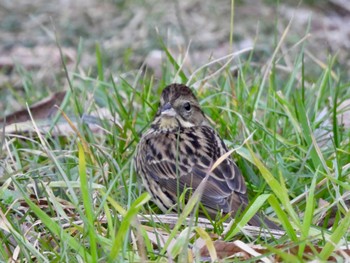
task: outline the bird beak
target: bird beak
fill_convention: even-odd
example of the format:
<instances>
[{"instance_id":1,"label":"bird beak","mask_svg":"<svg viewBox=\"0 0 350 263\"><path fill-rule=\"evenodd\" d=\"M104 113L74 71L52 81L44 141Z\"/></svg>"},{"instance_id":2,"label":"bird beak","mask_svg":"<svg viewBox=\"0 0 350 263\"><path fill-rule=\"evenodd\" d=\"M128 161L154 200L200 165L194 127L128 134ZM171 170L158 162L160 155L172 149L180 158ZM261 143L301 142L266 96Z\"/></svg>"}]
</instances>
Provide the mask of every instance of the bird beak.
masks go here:
<instances>
[{"instance_id":1,"label":"bird beak","mask_svg":"<svg viewBox=\"0 0 350 263\"><path fill-rule=\"evenodd\" d=\"M172 117L176 116L177 113L176 112L173 108L169 102L165 104L161 109L161 115L163 116Z\"/></svg>"}]
</instances>

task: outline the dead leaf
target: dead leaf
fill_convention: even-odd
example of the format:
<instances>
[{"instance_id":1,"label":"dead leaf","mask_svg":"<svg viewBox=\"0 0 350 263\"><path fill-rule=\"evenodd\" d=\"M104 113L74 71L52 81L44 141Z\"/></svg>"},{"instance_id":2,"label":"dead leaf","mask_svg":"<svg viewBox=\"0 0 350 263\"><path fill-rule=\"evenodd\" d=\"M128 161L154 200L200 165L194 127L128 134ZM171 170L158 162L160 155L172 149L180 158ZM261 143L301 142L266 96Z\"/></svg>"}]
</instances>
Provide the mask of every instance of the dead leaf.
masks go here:
<instances>
[{"instance_id":1,"label":"dead leaf","mask_svg":"<svg viewBox=\"0 0 350 263\"><path fill-rule=\"evenodd\" d=\"M257 245L245 244L244 242L237 240L233 242L228 242L216 240L214 243L218 258L222 259L230 257L231 258L236 257L242 260L247 260L256 257L260 256L265 253L269 251L261 246ZM200 251L200 255L205 258L210 256L206 246L204 246ZM267 258L261 258L260 260L264 262L272 262Z\"/></svg>"},{"instance_id":2,"label":"dead leaf","mask_svg":"<svg viewBox=\"0 0 350 263\"><path fill-rule=\"evenodd\" d=\"M247 244L239 240L231 242L220 241L218 240L214 242L215 248L219 259L232 258L236 258L239 260L246 260L253 259L259 256L259 262L283 262L283 259L278 256L274 255L269 255L269 257L261 257L262 255L271 253L268 249L260 245ZM283 251L292 255L298 256L299 248L298 246L287 244L275 246L275 248ZM324 247L322 247L315 245L311 247L307 245L303 253L304 259L309 259L307 255L315 255L315 250L320 253ZM334 251L338 255L347 258L350 254L350 249L343 247L341 247ZM209 253L205 245L200 251L200 255L202 259L209 258ZM332 256L328 259L331 262L336 262L336 258Z\"/></svg>"},{"instance_id":3,"label":"dead leaf","mask_svg":"<svg viewBox=\"0 0 350 263\"><path fill-rule=\"evenodd\" d=\"M45 99L30 107L30 111L32 115L35 120L44 119L49 117L53 115L57 112L57 109L53 106L58 105L60 105L63 100L66 93L66 91L62 91L54 94L49 98ZM26 108L22 110L18 111L8 115L4 118L0 119L0 123L4 123L4 126L9 125L14 123L25 122L31 120L30 116Z\"/></svg>"}]
</instances>

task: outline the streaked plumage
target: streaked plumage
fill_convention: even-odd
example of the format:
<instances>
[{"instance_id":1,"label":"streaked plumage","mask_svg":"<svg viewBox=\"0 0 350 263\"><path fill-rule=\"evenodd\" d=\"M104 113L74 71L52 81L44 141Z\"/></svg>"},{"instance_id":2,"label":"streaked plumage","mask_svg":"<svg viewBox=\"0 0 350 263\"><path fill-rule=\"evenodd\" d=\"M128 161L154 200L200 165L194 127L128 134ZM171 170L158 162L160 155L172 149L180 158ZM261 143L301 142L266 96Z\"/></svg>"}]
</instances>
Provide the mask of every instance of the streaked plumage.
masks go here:
<instances>
[{"instance_id":1,"label":"streaked plumage","mask_svg":"<svg viewBox=\"0 0 350 263\"><path fill-rule=\"evenodd\" d=\"M186 187L195 190L210 170L215 161L229 150L213 128L211 128L207 119L202 111L196 98L187 86L180 84L171 84L163 90L158 111L148 131L144 133L137 148L135 159L137 173L142 178L143 184L159 208L164 212L170 209L177 209L178 193L181 194ZM233 160L229 157L210 173L201 198L201 202L213 218L221 211L225 214L230 213L233 217L237 211L242 211L248 204L245 181L240 171ZM261 222L260 217L256 216L251 219L250 224L259 226ZM266 225L275 226L272 222L264 219Z\"/></svg>"}]
</instances>

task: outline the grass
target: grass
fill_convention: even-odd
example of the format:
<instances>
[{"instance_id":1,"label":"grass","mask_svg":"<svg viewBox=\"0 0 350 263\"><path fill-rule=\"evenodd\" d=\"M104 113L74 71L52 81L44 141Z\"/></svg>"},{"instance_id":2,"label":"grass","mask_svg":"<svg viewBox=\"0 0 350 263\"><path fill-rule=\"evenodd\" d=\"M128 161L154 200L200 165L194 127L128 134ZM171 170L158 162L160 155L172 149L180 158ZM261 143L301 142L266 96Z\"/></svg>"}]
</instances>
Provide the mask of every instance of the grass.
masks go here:
<instances>
[{"instance_id":1,"label":"grass","mask_svg":"<svg viewBox=\"0 0 350 263\"><path fill-rule=\"evenodd\" d=\"M349 81L336 70L336 62L333 58L321 65L317 61L305 66L306 44L302 42L286 55L277 48L284 42L282 37L273 55L263 68L254 66L255 50L237 57L230 63L225 64L225 60L205 65L192 76L185 72L180 61L172 55L164 43L159 40L167 55L161 79L155 80L150 72L141 71L129 74L118 73L112 76L106 76L100 47L96 46L96 71L92 73L73 72L69 78L70 88L63 114L58 113L58 123L68 123L74 132L40 134L37 120L33 120L34 134L1 134L0 169L1 173L0 200L0 238L3 244L0 248L0 261L71 262L132 262L176 260L180 262L205 260L202 253L189 245L203 240L213 261L223 255L215 244L217 238L231 244L235 239L247 244L260 244L268 248L260 257L278 258L287 261L325 260L343 256L339 253L349 242L350 213L345 203L349 198L349 127L343 127L337 117L340 113L339 105L350 97ZM192 202L174 223L158 222L156 215L161 212L150 202L150 198L137 180L133 165L133 154L141 133L149 124L156 110L160 93L164 86L173 82L175 76L177 81L194 85L204 111L213 121L213 125L225 140L230 149L235 149L234 157L246 179L252 204L238 223L225 230L225 222L211 222L211 228L202 227L192 213L189 222L185 220L195 206ZM247 235L242 229L242 224L260 208L281 225L286 234L280 238ZM82 121L82 114L98 116L100 129L96 133L91 123ZM305 75L305 67L316 67L320 73L316 76ZM284 56L294 57L293 67L285 67ZM35 92L35 86L26 81L26 93ZM135 215L153 214L145 221ZM110 114L106 119L101 116L103 108ZM231 69L232 65L238 67L234 75ZM225 258L228 263L238 258Z\"/></svg>"}]
</instances>

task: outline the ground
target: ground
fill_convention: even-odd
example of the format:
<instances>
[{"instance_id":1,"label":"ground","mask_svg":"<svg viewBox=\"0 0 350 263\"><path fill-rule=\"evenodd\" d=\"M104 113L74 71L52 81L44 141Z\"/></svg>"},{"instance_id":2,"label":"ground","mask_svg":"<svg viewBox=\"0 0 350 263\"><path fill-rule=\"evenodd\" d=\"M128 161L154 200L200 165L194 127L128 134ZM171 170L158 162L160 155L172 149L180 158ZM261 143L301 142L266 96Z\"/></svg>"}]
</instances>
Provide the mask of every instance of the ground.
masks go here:
<instances>
[{"instance_id":1,"label":"ground","mask_svg":"<svg viewBox=\"0 0 350 263\"><path fill-rule=\"evenodd\" d=\"M238 50L253 46L259 51L255 60L258 66L269 58L290 21L291 23L287 38L283 43L281 48L283 52L290 52L285 58L286 69L292 67L293 59L293 46L302 41L307 42L306 60L316 60L326 64L334 55L339 63L339 72L349 72L350 24L350 12L344 1L336 0L297 5L292 1L282 1L278 5L270 1L235 1L233 22L231 26L231 4L228 0L218 3L197 0L185 1L102 1L90 0L68 1L64 0L49 2L42 0L27 1L23 0L18 2L2 0L0 4L0 85L0 117L24 107L27 99L31 104L59 89L67 89L67 84L62 69L58 45L60 45L69 65L73 66L79 58L79 65L83 70L96 69L95 49L97 44L101 47L106 76L111 73L118 74L137 69L144 63L155 72L156 76L160 74L162 54L159 38L163 39L176 58L184 54L186 49L190 49L186 65L192 71L212 59L221 57ZM25 79L34 82L38 87L36 94L26 94ZM23 91L26 100L16 98L10 87ZM233 41L230 45L230 30L232 30ZM80 43L82 47L82 52L77 51ZM309 68L310 73L315 69Z\"/></svg>"}]
</instances>

